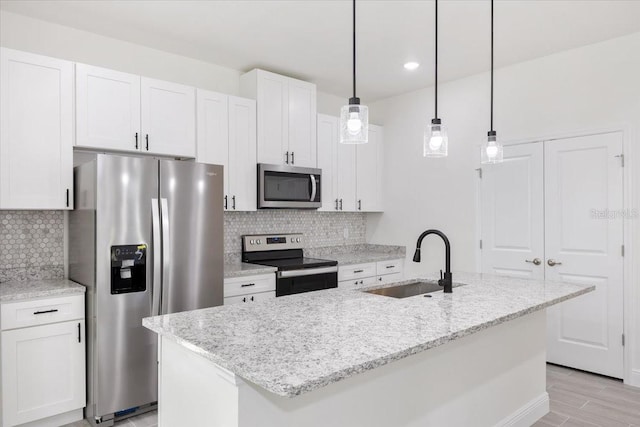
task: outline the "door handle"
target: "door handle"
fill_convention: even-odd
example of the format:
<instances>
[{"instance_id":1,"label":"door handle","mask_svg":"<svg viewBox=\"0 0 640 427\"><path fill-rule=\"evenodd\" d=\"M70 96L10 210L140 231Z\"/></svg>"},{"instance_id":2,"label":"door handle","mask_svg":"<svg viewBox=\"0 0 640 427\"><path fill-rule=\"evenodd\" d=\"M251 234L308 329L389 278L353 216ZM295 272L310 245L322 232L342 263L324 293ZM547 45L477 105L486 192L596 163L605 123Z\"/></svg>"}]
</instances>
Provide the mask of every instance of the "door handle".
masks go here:
<instances>
[{"instance_id":1,"label":"door handle","mask_svg":"<svg viewBox=\"0 0 640 427\"><path fill-rule=\"evenodd\" d=\"M335 199L335 210L339 210L339 207L338 202L339 204L339 199Z\"/></svg>"},{"instance_id":2,"label":"door handle","mask_svg":"<svg viewBox=\"0 0 640 427\"><path fill-rule=\"evenodd\" d=\"M310 201L312 202L315 200L316 196L317 186L316 179L315 175L311 174L310 176L311 184L311 194Z\"/></svg>"},{"instance_id":3,"label":"door handle","mask_svg":"<svg viewBox=\"0 0 640 427\"><path fill-rule=\"evenodd\" d=\"M533 260L525 260L525 262L530 263L531 263L537 266L541 265L542 261L538 258L534 258Z\"/></svg>"},{"instance_id":4,"label":"door handle","mask_svg":"<svg viewBox=\"0 0 640 427\"><path fill-rule=\"evenodd\" d=\"M171 285L170 279L171 257L171 247L170 240L171 236L170 227L170 218L168 204L168 200L165 198L160 199L161 207L162 243L162 270L161 292L163 295L168 292ZM162 297L161 304L161 308L165 315L168 308L168 300Z\"/></svg>"},{"instance_id":5,"label":"door handle","mask_svg":"<svg viewBox=\"0 0 640 427\"><path fill-rule=\"evenodd\" d=\"M552 259L549 259L547 262L548 265L552 267L558 265L562 265L562 262L559 262Z\"/></svg>"},{"instance_id":6,"label":"door handle","mask_svg":"<svg viewBox=\"0 0 640 427\"><path fill-rule=\"evenodd\" d=\"M161 258L161 244L160 217L158 199L152 199L152 260L153 264L152 271L152 286L151 290L152 296L152 309L151 316L160 315L160 304L161 290L160 286L161 270L160 272L161 264L160 260Z\"/></svg>"},{"instance_id":7,"label":"door handle","mask_svg":"<svg viewBox=\"0 0 640 427\"><path fill-rule=\"evenodd\" d=\"M145 135L146 145L146 151L149 151L149 135L147 134Z\"/></svg>"},{"instance_id":8,"label":"door handle","mask_svg":"<svg viewBox=\"0 0 640 427\"><path fill-rule=\"evenodd\" d=\"M291 164L295 164L294 152L291 152Z\"/></svg>"},{"instance_id":9,"label":"door handle","mask_svg":"<svg viewBox=\"0 0 640 427\"><path fill-rule=\"evenodd\" d=\"M137 151L138 148L138 132L136 132L135 135L135 147Z\"/></svg>"},{"instance_id":10,"label":"door handle","mask_svg":"<svg viewBox=\"0 0 640 427\"><path fill-rule=\"evenodd\" d=\"M232 209L235 210L236 208L236 196L234 196L236 195L232 196Z\"/></svg>"},{"instance_id":11,"label":"door handle","mask_svg":"<svg viewBox=\"0 0 640 427\"><path fill-rule=\"evenodd\" d=\"M224 209L227 210L228 206L228 197L226 194L224 197Z\"/></svg>"},{"instance_id":12,"label":"door handle","mask_svg":"<svg viewBox=\"0 0 640 427\"><path fill-rule=\"evenodd\" d=\"M340 199L339 202L339 206L340 206L339 210L343 210L343 199Z\"/></svg>"},{"instance_id":13,"label":"door handle","mask_svg":"<svg viewBox=\"0 0 640 427\"><path fill-rule=\"evenodd\" d=\"M361 210L361 200L358 200L358 210Z\"/></svg>"},{"instance_id":14,"label":"door handle","mask_svg":"<svg viewBox=\"0 0 640 427\"><path fill-rule=\"evenodd\" d=\"M289 151L287 151L286 154L286 161L285 159L286 164L289 164Z\"/></svg>"}]
</instances>

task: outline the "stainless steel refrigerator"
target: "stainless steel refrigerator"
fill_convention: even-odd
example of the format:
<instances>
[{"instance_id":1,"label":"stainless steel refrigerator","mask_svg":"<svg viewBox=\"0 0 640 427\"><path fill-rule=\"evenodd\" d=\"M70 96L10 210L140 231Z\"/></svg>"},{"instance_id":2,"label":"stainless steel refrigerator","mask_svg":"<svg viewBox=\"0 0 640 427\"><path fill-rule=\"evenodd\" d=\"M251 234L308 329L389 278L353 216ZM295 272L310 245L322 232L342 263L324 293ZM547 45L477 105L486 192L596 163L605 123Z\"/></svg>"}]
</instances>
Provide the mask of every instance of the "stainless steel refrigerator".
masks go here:
<instances>
[{"instance_id":1,"label":"stainless steel refrigerator","mask_svg":"<svg viewBox=\"0 0 640 427\"><path fill-rule=\"evenodd\" d=\"M98 154L95 159L75 168L75 210L69 213L69 277L87 287L87 398L86 419L103 426L113 425L113 419L148 410L157 400L157 335L142 327L142 319L149 316L223 305L223 167L189 162Z\"/></svg>"}]
</instances>

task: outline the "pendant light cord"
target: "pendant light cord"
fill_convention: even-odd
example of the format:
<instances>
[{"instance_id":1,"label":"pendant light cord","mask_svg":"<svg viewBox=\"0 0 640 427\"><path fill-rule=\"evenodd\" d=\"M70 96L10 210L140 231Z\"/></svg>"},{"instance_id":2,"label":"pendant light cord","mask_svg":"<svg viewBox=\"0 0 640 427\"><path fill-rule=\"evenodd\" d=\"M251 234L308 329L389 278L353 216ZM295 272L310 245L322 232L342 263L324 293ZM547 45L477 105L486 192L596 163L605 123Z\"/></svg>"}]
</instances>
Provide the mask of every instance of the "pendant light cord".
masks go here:
<instances>
[{"instance_id":1,"label":"pendant light cord","mask_svg":"<svg viewBox=\"0 0 640 427\"><path fill-rule=\"evenodd\" d=\"M492 132L494 131L493 124L493 107L494 99L493 101L494 95L494 0L491 0L491 91L490 122L490 127Z\"/></svg>"},{"instance_id":2,"label":"pendant light cord","mask_svg":"<svg viewBox=\"0 0 640 427\"><path fill-rule=\"evenodd\" d=\"M435 97L434 95L435 101L435 118L438 119L438 0L435 0Z\"/></svg>"},{"instance_id":3,"label":"pendant light cord","mask_svg":"<svg viewBox=\"0 0 640 427\"><path fill-rule=\"evenodd\" d=\"M353 98L356 98L356 0L353 0Z\"/></svg>"}]
</instances>

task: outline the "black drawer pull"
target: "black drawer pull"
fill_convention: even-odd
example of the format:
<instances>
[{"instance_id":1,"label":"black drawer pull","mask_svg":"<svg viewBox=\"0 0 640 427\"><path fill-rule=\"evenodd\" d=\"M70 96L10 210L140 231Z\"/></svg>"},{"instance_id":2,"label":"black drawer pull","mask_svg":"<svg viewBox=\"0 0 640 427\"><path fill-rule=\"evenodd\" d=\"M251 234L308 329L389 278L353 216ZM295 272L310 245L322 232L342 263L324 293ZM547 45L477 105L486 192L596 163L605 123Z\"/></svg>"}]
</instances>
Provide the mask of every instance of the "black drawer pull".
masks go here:
<instances>
[{"instance_id":1,"label":"black drawer pull","mask_svg":"<svg viewBox=\"0 0 640 427\"><path fill-rule=\"evenodd\" d=\"M252 295L251 300L252 301L254 301L254 297Z\"/></svg>"},{"instance_id":2,"label":"black drawer pull","mask_svg":"<svg viewBox=\"0 0 640 427\"><path fill-rule=\"evenodd\" d=\"M361 273L365 272L363 271L365 270L354 270L354 274Z\"/></svg>"},{"instance_id":3,"label":"black drawer pull","mask_svg":"<svg viewBox=\"0 0 640 427\"><path fill-rule=\"evenodd\" d=\"M81 325L82 324L78 323L78 343L81 343Z\"/></svg>"},{"instance_id":4,"label":"black drawer pull","mask_svg":"<svg viewBox=\"0 0 640 427\"><path fill-rule=\"evenodd\" d=\"M247 301L246 297L243 297L242 301L245 302Z\"/></svg>"},{"instance_id":5,"label":"black drawer pull","mask_svg":"<svg viewBox=\"0 0 640 427\"><path fill-rule=\"evenodd\" d=\"M390 265L385 267L388 269L395 268L395 266L394 265Z\"/></svg>"},{"instance_id":6,"label":"black drawer pull","mask_svg":"<svg viewBox=\"0 0 640 427\"><path fill-rule=\"evenodd\" d=\"M49 309L51 310L37 311L32 314L36 315L50 313L58 312L60 310L56 309Z\"/></svg>"},{"instance_id":7,"label":"black drawer pull","mask_svg":"<svg viewBox=\"0 0 640 427\"><path fill-rule=\"evenodd\" d=\"M255 286L255 283L251 283L247 284L241 284L241 287L248 287Z\"/></svg>"}]
</instances>

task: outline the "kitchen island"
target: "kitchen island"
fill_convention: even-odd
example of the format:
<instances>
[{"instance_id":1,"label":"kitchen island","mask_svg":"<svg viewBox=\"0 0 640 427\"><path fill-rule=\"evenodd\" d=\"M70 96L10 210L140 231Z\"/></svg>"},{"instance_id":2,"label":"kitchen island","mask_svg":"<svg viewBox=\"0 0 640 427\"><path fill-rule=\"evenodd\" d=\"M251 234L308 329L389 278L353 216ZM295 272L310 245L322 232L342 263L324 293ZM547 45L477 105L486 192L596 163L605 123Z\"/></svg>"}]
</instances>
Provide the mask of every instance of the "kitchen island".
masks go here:
<instances>
[{"instance_id":1,"label":"kitchen island","mask_svg":"<svg viewBox=\"0 0 640 427\"><path fill-rule=\"evenodd\" d=\"M352 290L334 289L284 297L249 306L241 305L211 308L144 319L143 324L160 336L159 373L159 426L166 427L177 425L244 426L460 426L529 425L548 412L548 396L545 390L545 308L591 291L594 287L523 280L476 274L455 273L453 294L436 293L398 299Z\"/></svg>"}]
</instances>

